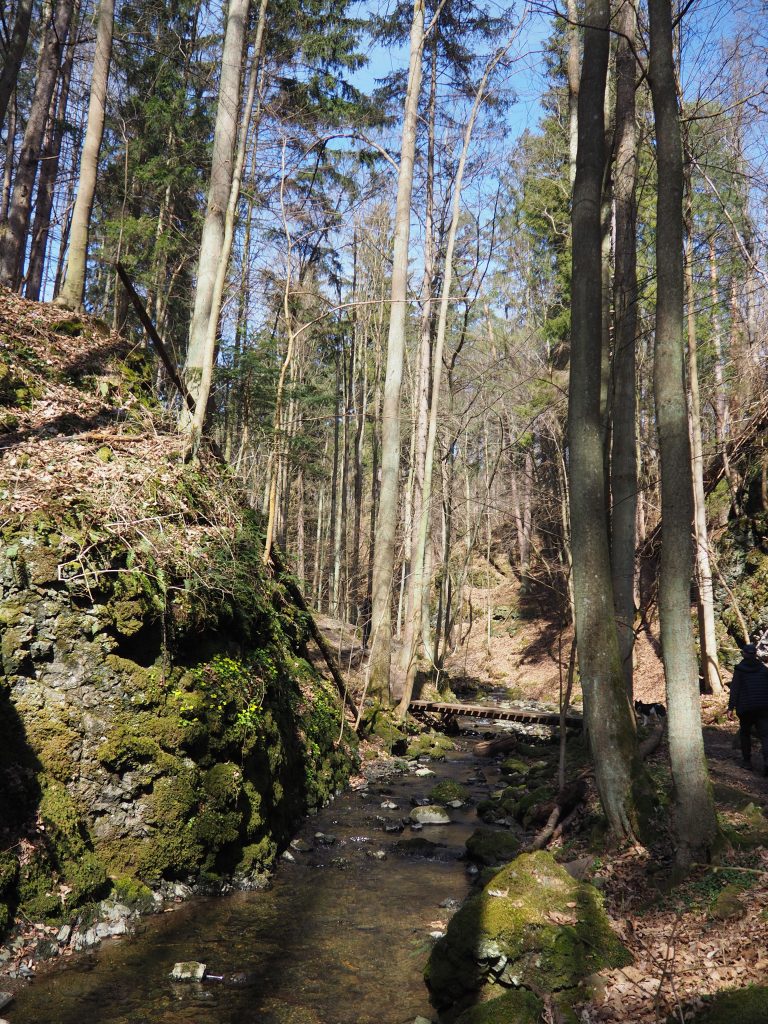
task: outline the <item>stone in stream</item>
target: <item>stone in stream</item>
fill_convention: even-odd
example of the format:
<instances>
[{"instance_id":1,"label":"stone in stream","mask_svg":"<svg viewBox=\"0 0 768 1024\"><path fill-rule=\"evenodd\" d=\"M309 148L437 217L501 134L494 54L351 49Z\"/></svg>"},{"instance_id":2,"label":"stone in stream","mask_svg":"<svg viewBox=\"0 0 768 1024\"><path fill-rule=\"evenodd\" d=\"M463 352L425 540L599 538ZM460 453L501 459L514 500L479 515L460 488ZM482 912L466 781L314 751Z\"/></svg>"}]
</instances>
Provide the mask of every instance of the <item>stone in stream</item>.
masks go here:
<instances>
[{"instance_id":1,"label":"stone in stream","mask_svg":"<svg viewBox=\"0 0 768 1024\"><path fill-rule=\"evenodd\" d=\"M442 851L447 850L446 844L436 843L421 837L416 837L397 841L393 847L393 852L401 856L416 858L421 858L430 860L443 859L440 855Z\"/></svg>"},{"instance_id":2,"label":"stone in stream","mask_svg":"<svg viewBox=\"0 0 768 1024\"><path fill-rule=\"evenodd\" d=\"M421 777L434 776L435 772L430 769L426 767L421 767L416 769L414 773L417 776Z\"/></svg>"},{"instance_id":3,"label":"stone in stream","mask_svg":"<svg viewBox=\"0 0 768 1024\"><path fill-rule=\"evenodd\" d=\"M301 853L308 852L313 848L302 838L296 838L291 841L290 845L293 850Z\"/></svg>"},{"instance_id":4,"label":"stone in stream","mask_svg":"<svg viewBox=\"0 0 768 1024\"><path fill-rule=\"evenodd\" d=\"M320 844L326 846L333 846L336 842L336 837L332 835L321 832L316 832L314 839Z\"/></svg>"},{"instance_id":5,"label":"stone in stream","mask_svg":"<svg viewBox=\"0 0 768 1024\"><path fill-rule=\"evenodd\" d=\"M389 823L383 826L383 831L388 834L398 834L403 832L404 828L402 823L398 822L396 823Z\"/></svg>"},{"instance_id":6,"label":"stone in stream","mask_svg":"<svg viewBox=\"0 0 768 1024\"><path fill-rule=\"evenodd\" d=\"M450 816L444 808L438 805L426 805L426 806L414 808L410 813L410 820L415 823L423 825L440 825L449 824L451 820Z\"/></svg>"},{"instance_id":7,"label":"stone in stream","mask_svg":"<svg viewBox=\"0 0 768 1024\"><path fill-rule=\"evenodd\" d=\"M12 993L4 992L0 992L0 1010L4 1009L7 1006L11 1003L14 997Z\"/></svg>"},{"instance_id":8,"label":"stone in stream","mask_svg":"<svg viewBox=\"0 0 768 1024\"><path fill-rule=\"evenodd\" d=\"M410 798L410 802L413 807L424 806L430 805L431 801L429 797L423 796L415 796Z\"/></svg>"},{"instance_id":9,"label":"stone in stream","mask_svg":"<svg viewBox=\"0 0 768 1024\"><path fill-rule=\"evenodd\" d=\"M170 977L176 981L202 981L207 971L207 965L200 962L191 961L176 963L170 973Z\"/></svg>"},{"instance_id":10,"label":"stone in stream","mask_svg":"<svg viewBox=\"0 0 768 1024\"><path fill-rule=\"evenodd\" d=\"M385 800L380 805L382 809L394 810L398 809L399 805L393 801L389 800Z\"/></svg>"}]
</instances>

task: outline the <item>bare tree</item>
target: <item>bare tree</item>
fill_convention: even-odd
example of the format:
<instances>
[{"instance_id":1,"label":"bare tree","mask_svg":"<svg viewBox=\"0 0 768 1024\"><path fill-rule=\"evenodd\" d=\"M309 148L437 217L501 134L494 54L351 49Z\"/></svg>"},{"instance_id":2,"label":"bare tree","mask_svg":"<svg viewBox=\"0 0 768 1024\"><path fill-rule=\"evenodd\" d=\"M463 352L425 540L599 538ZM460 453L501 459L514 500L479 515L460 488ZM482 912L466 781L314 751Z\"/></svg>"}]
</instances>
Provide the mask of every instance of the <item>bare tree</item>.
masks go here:
<instances>
[{"instance_id":1,"label":"bare tree","mask_svg":"<svg viewBox=\"0 0 768 1024\"><path fill-rule=\"evenodd\" d=\"M609 0L587 0L585 11L585 36L578 111L578 151L572 210L573 265L572 269L571 344L568 421L570 506L575 624L586 719L595 763L596 782L610 829L616 837L634 839L639 828L634 798L634 784L643 775L638 758L635 725L624 681L615 619L608 540L601 413L602 312L601 205L604 164L604 102L609 46Z\"/></svg>"},{"instance_id":2,"label":"bare tree","mask_svg":"<svg viewBox=\"0 0 768 1024\"><path fill-rule=\"evenodd\" d=\"M75 310L81 307L84 294L89 230L96 185L98 162L104 127L107 89L111 59L114 22L114 0L101 0L99 14L85 138L80 161L78 190L71 221L68 257L63 287L56 301L60 305L68 309Z\"/></svg>"},{"instance_id":3,"label":"bare tree","mask_svg":"<svg viewBox=\"0 0 768 1024\"><path fill-rule=\"evenodd\" d=\"M69 32L73 10L73 0L56 0L55 7L51 4L46 6L45 24L38 61L36 81L18 163L7 221L0 226L0 283L15 289L19 286L22 276L22 267L30 217L35 180L38 169L40 152L51 103L60 67L61 54Z\"/></svg>"},{"instance_id":4,"label":"bare tree","mask_svg":"<svg viewBox=\"0 0 768 1024\"><path fill-rule=\"evenodd\" d=\"M250 0L231 0L226 19L208 199L201 243L194 303L184 375L189 390L195 400L194 419L183 409L180 425L195 441L199 436L206 412L215 347L210 344L209 324L212 314L216 277L225 237L225 216L231 192L238 120L240 112L242 61L248 18Z\"/></svg>"},{"instance_id":5,"label":"bare tree","mask_svg":"<svg viewBox=\"0 0 768 1024\"><path fill-rule=\"evenodd\" d=\"M669 744L676 808L677 858L683 864L696 860L706 861L718 832L702 739L698 678L690 610L690 583L692 567L691 527L693 516L691 457L684 371L683 162L673 51L671 0L649 0L650 30L650 57L649 74L654 108L658 171L656 258L657 282L654 388L659 442L662 530L659 605L662 644L667 690Z\"/></svg>"},{"instance_id":6,"label":"bare tree","mask_svg":"<svg viewBox=\"0 0 768 1024\"><path fill-rule=\"evenodd\" d=\"M368 670L371 697L390 703L390 675L392 632L391 590L394 566L398 511L400 456L400 401L405 341L410 215L419 100L422 77L422 54L425 31L425 0L414 0L411 30L408 82L404 108L393 245L390 313L382 420L381 477L373 563L371 633L372 646Z\"/></svg>"}]
</instances>

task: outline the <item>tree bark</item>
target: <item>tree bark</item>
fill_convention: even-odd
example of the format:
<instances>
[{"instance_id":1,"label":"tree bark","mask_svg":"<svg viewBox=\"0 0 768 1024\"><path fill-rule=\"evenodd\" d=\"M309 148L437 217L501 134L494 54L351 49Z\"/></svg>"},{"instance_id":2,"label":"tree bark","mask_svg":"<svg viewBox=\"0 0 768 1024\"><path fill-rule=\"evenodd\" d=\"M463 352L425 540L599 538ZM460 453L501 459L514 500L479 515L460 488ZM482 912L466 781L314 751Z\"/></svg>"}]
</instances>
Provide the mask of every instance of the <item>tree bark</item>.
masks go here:
<instances>
[{"instance_id":1,"label":"tree bark","mask_svg":"<svg viewBox=\"0 0 768 1024\"><path fill-rule=\"evenodd\" d=\"M103 136L107 90L111 58L114 21L114 0L100 0L99 15L85 139L80 161L79 184L70 229L69 252L63 287L55 302L67 309L76 310L81 308L84 294L89 230L97 177L99 153Z\"/></svg>"},{"instance_id":2,"label":"tree bark","mask_svg":"<svg viewBox=\"0 0 768 1024\"><path fill-rule=\"evenodd\" d=\"M16 10L14 23L8 47L3 55L3 67L0 73L0 130L4 125L10 99L16 86L19 71L28 40L33 4L33 0L19 0Z\"/></svg>"},{"instance_id":3,"label":"tree bark","mask_svg":"<svg viewBox=\"0 0 768 1024\"><path fill-rule=\"evenodd\" d=\"M677 857L679 862L706 861L718 832L702 739L698 679L690 611L690 584L692 568L691 526L693 515L691 461L684 375L683 307L684 301L683 234L683 164L673 51L671 0L649 0L650 30L650 77L655 121L658 173L656 258L657 276L656 327L654 362L654 389L659 441L661 489L662 541L659 592L660 625L667 690L669 747L676 808Z\"/></svg>"},{"instance_id":4,"label":"tree bark","mask_svg":"<svg viewBox=\"0 0 768 1024\"><path fill-rule=\"evenodd\" d=\"M70 38L62 69L59 93L54 99L41 158L42 165L38 183L28 265L25 283L25 297L37 302L41 296L46 253L62 146L75 46L74 40Z\"/></svg>"},{"instance_id":5,"label":"tree bark","mask_svg":"<svg viewBox=\"0 0 768 1024\"><path fill-rule=\"evenodd\" d=\"M394 233L390 313L382 418L381 480L374 552L372 591L371 652L369 666L370 696L386 704L391 703L390 678L392 631L391 591L393 576L399 488L400 446L400 398L404 358L410 217L419 99L421 88L425 0L414 0L411 31L408 82L404 111Z\"/></svg>"},{"instance_id":6,"label":"tree bark","mask_svg":"<svg viewBox=\"0 0 768 1024\"><path fill-rule=\"evenodd\" d=\"M422 516L425 465L429 419L430 395L432 383L432 351L434 320L432 289L435 283L434 192L434 164L437 79L437 35L432 45L429 99L424 226L425 242L424 267L422 282L422 306L419 341L419 356L416 382L415 409L415 427L413 441L413 481L410 540L408 555L409 568L405 624L399 671L400 678L407 682L418 638L421 633L422 591L414 567L419 556L419 524Z\"/></svg>"},{"instance_id":7,"label":"tree bark","mask_svg":"<svg viewBox=\"0 0 768 1024\"><path fill-rule=\"evenodd\" d=\"M723 689L718 660L714 607L713 581L709 549L704 481L704 465L695 316L695 299L692 262L693 256L692 241L693 217L689 198L686 211L687 239L685 250L685 283L687 303L688 381L689 429L691 447L694 520L695 557L698 597L700 661L705 693L722 694Z\"/></svg>"},{"instance_id":8,"label":"tree bark","mask_svg":"<svg viewBox=\"0 0 768 1024\"><path fill-rule=\"evenodd\" d=\"M616 111L614 189L615 217L614 330L611 477L611 563L615 611L623 673L628 693L632 697L635 603L635 567L637 496L636 367L637 281L636 271L637 165L636 114L635 108L636 64L633 48L637 32L637 12L632 0L626 0L620 6L617 25L618 41L616 56Z\"/></svg>"},{"instance_id":9,"label":"tree bark","mask_svg":"<svg viewBox=\"0 0 768 1024\"><path fill-rule=\"evenodd\" d=\"M638 759L635 725L623 676L614 611L606 511L601 412L602 309L601 292L601 190L604 167L604 100L609 48L609 0L587 0L585 11L585 37L578 112L578 153L572 212L572 239L573 245L571 355L568 416L570 513L572 544L575 624L586 720L595 763L596 783L609 826L615 838L635 840L638 830L638 818L633 795L633 781L643 772Z\"/></svg>"},{"instance_id":10,"label":"tree bark","mask_svg":"<svg viewBox=\"0 0 768 1024\"><path fill-rule=\"evenodd\" d=\"M40 152L53 94L59 73L62 49L66 43L73 13L73 0L56 0L55 9L47 8L46 27L42 37L35 88L19 157L7 222L0 226L0 283L16 290L20 284L35 181L38 168Z\"/></svg>"},{"instance_id":11,"label":"tree bark","mask_svg":"<svg viewBox=\"0 0 768 1024\"><path fill-rule=\"evenodd\" d=\"M216 345L211 348L209 326L213 309L215 283L225 241L225 215L230 198L233 175L233 165L240 108L242 62L250 0L231 0L226 20L207 207L202 234L193 312L184 374L187 386L197 403L194 419L183 410L180 425L191 438L194 444L199 436L208 401L208 392L203 385L206 379L209 387Z\"/></svg>"},{"instance_id":12,"label":"tree bark","mask_svg":"<svg viewBox=\"0 0 768 1024\"><path fill-rule=\"evenodd\" d=\"M444 344L446 335L455 246L460 217L463 176L475 121L484 97L488 80L504 51L498 51L488 63L477 89L470 115L465 128L462 148L454 180L451 219L446 244L441 297L434 347L429 418L425 452L420 517L418 521L414 521L416 540L411 567L415 598L408 608L412 618L420 614L423 592L430 582L424 575L425 556L431 515L431 496ZM404 717L411 699L416 669L416 651L420 630L420 620L417 631L408 637L409 648L404 653L404 664L407 668L404 689L398 712Z\"/></svg>"}]
</instances>

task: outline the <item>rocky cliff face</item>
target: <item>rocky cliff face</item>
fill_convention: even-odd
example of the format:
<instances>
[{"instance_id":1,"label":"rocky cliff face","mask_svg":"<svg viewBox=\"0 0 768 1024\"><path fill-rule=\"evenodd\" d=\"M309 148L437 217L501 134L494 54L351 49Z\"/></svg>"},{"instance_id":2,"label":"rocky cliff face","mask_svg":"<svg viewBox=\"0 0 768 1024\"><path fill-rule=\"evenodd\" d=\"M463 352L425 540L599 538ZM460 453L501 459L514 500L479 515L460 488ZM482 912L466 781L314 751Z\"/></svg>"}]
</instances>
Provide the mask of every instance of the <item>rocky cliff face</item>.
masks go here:
<instances>
[{"instance_id":1,"label":"rocky cliff face","mask_svg":"<svg viewBox=\"0 0 768 1024\"><path fill-rule=\"evenodd\" d=\"M114 890L122 898L141 899L174 880L214 886L226 878L253 885L270 865L302 814L328 799L346 778L352 759L335 693L309 664L305 618L289 601L279 579L267 578L260 564L261 526L220 464L204 456L193 465L183 462L181 442L148 395L146 362L124 341L89 322L58 320L59 312L0 294L0 846L0 927L20 908L29 919L66 918L75 909Z\"/></svg>"}]
</instances>

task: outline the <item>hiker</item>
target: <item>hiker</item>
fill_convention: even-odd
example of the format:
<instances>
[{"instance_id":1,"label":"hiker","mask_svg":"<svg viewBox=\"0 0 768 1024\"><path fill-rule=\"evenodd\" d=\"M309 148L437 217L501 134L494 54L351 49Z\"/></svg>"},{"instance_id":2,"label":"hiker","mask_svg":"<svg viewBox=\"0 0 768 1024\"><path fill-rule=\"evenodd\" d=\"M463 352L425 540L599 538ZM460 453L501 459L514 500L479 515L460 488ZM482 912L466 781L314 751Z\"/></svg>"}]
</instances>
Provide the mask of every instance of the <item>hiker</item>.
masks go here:
<instances>
[{"instance_id":1,"label":"hiker","mask_svg":"<svg viewBox=\"0 0 768 1024\"><path fill-rule=\"evenodd\" d=\"M754 725L757 729L762 749L764 774L768 776L768 668L757 658L756 645L749 643L742 648L743 660L735 667L730 689L728 712L728 718L733 719L734 710L740 722L739 735L742 754L742 766L752 771L751 754L751 732Z\"/></svg>"}]
</instances>

